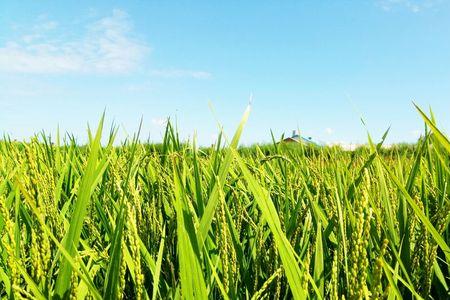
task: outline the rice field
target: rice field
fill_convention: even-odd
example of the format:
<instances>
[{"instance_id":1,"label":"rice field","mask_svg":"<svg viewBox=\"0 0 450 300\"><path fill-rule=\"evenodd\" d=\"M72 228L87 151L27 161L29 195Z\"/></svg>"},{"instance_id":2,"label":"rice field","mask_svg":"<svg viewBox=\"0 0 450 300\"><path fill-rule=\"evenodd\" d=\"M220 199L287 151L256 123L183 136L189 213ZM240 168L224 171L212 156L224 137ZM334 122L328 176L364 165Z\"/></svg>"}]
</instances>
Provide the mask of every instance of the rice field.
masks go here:
<instances>
[{"instance_id":1,"label":"rice field","mask_svg":"<svg viewBox=\"0 0 450 300\"><path fill-rule=\"evenodd\" d=\"M427 125L422 137L414 147L382 149L383 140L375 142L369 135L367 147L350 152L334 147L315 148L274 143L263 147L239 148L239 140L249 113L248 109L230 141L221 134L213 148L198 148L194 142L181 142L173 126L168 123L162 145L151 145L139 142L138 135L118 146L113 143L116 129L103 133L103 117L96 131L89 131L89 145L79 146L71 137L51 139L40 134L28 142L17 142L6 139L0 142L0 293L2 299L330 299L449 299L450 243L448 224L450 220L450 141L438 128L432 114L428 116L418 109L418 114ZM101 144L101 138L108 138L109 142Z\"/></svg>"}]
</instances>

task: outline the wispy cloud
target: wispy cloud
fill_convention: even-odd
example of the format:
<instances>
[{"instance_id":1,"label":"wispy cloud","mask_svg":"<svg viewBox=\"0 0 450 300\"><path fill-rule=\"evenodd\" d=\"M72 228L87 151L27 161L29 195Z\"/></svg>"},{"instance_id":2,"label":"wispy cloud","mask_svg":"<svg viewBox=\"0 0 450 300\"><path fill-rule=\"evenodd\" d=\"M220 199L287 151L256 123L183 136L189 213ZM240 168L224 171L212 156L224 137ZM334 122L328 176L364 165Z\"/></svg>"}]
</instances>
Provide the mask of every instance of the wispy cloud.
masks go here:
<instances>
[{"instance_id":1,"label":"wispy cloud","mask_svg":"<svg viewBox=\"0 0 450 300\"><path fill-rule=\"evenodd\" d=\"M137 83L127 83L124 87L126 91L131 92L140 92L149 91L153 89L153 86L151 82L147 81L143 82Z\"/></svg>"},{"instance_id":2,"label":"wispy cloud","mask_svg":"<svg viewBox=\"0 0 450 300\"><path fill-rule=\"evenodd\" d=\"M424 10L424 9L428 9L433 7L437 5L437 4L442 1L438 0L376 0L376 4L382 9L386 11L391 11L395 9L405 9L410 11L414 13L418 13Z\"/></svg>"},{"instance_id":3,"label":"wispy cloud","mask_svg":"<svg viewBox=\"0 0 450 300\"><path fill-rule=\"evenodd\" d=\"M145 43L134 37L132 23L129 17L123 10L114 9L111 15L102 18L88 24L80 35L71 39L63 38L71 34L62 31L57 34L51 31L58 27L58 23L50 20L37 18L40 22L32 27L29 34L25 34L16 40L10 41L0 47L0 71L18 73L52 74L69 73L95 73L118 74L127 73L136 69L150 49Z\"/></svg>"},{"instance_id":4,"label":"wispy cloud","mask_svg":"<svg viewBox=\"0 0 450 300\"><path fill-rule=\"evenodd\" d=\"M338 146L345 150L352 151L356 149L361 146L363 145L361 144L348 142L342 141L334 141L336 142L331 142L326 145L331 146Z\"/></svg>"},{"instance_id":5,"label":"wispy cloud","mask_svg":"<svg viewBox=\"0 0 450 300\"><path fill-rule=\"evenodd\" d=\"M167 123L167 118L163 118L159 117L158 118L154 118L151 120L152 124L156 126L157 127L161 128L165 126Z\"/></svg>"},{"instance_id":6,"label":"wispy cloud","mask_svg":"<svg viewBox=\"0 0 450 300\"><path fill-rule=\"evenodd\" d=\"M23 98L39 96L48 96L61 95L64 90L63 88L49 83L41 80L36 80L32 78L28 78L20 77L20 80L16 79L12 79L4 80L0 83L0 102L10 102L11 99Z\"/></svg>"},{"instance_id":7,"label":"wispy cloud","mask_svg":"<svg viewBox=\"0 0 450 300\"><path fill-rule=\"evenodd\" d=\"M326 134L331 135L334 133L334 129L330 128L325 128L325 130Z\"/></svg>"},{"instance_id":8,"label":"wispy cloud","mask_svg":"<svg viewBox=\"0 0 450 300\"><path fill-rule=\"evenodd\" d=\"M187 70L181 69L164 69L160 70L154 70L150 71L150 75L159 77L168 78L187 78L204 79L208 79L212 77L212 74L208 72L204 71Z\"/></svg>"}]
</instances>

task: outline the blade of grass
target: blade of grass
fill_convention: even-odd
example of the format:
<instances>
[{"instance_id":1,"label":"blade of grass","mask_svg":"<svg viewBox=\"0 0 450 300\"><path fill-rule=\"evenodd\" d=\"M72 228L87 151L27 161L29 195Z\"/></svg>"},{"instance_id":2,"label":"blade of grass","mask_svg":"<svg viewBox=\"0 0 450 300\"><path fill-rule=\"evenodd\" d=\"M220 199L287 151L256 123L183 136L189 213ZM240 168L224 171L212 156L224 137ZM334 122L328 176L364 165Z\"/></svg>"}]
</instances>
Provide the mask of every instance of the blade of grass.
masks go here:
<instances>
[{"instance_id":1,"label":"blade of grass","mask_svg":"<svg viewBox=\"0 0 450 300\"><path fill-rule=\"evenodd\" d=\"M274 237L277 248L284 267L286 276L288 280L294 299L306 299L307 295L307 291L303 288L301 280L304 270L301 271L295 257L294 250L283 233L280 221L274 205L269 195L258 183L250 172L246 165L242 160L236 150L233 150L234 156L239 165L248 184L248 188L254 196L264 218L268 224Z\"/></svg>"},{"instance_id":2,"label":"blade of grass","mask_svg":"<svg viewBox=\"0 0 450 300\"><path fill-rule=\"evenodd\" d=\"M105 281L105 288L103 298L106 299L117 299L118 297L119 277L121 262L123 260L121 247L122 243L122 235L124 227L124 203L122 202L119 214L117 218L118 219L118 223L115 230L112 242L110 260L107 271Z\"/></svg>"},{"instance_id":3,"label":"blade of grass","mask_svg":"<svg viewBox=\"0 0 450 300\"><path fill-rule=\"evenodd\" d=\"M153 276L153 285L152 300L156 300L157 296L159 292L159 281L163 256L165 239L165 225L162 230L163 234L161 238L159 250L154 273Z\"/></svg>"},{"instance_id":4,"label":"blade of grass","mask_svg":"<svg viewBox=\"0 0 450 300\"><path fill-rule=\"evenodd\" d=\"M429 119L425 113L414 103L413 103L425 122L431 129L437 139L446 150L449 154L450 152L450 142L446 136L438 129L433 121Z\"/></svg>"},{"instance_id":5,"label":"blade of grass","mask_svg":"<svg viewBox=\"0 0 450 300\"><path fill-rule=\"evenodd\" d=\"M395 175L391 171L387 165L380 159L380 161L389 175L392 180L400 191L404 198L405 198L409 205L413 210L415 214L423 224L428 231L429 231L433 238L442 250L447 258L448 260L450 257L450 249L446 242L423 212L418 206L406 190L405 188Z\"/></svg>"},{"instance_id":6,"label":"blade of grass","mask_svg":"<svg viewBox=\"0 0 450 300\"><path fill-rule=\"evenodd\" d=\"M324 259L323 254L324 252L322 240L322 227L321 222L318 222L317 226L316 235L316 240L314 260L314 280L321 294L320 294L323 299L324 296Z\"/></svg>"},{"instance_id":7,"label":"blade of grass","mask_svg":"<svg viewBox=\"0 0 450 300\"><path fill-rule=\"evenodd\" d=\"M189 211L186 207L186 202L184 190L180 178L179 170L176 170L174 165L174 174L175 204L177 223L178 249L180 272L180 278L183 298L188 299L207 299L208 297L206 286L202 270L200 258L200 252L198 248L198 242L196 239L196 232Z\"/></svg>"},{"instance_id":8,"label":"blade of grass","mask_svg":"<svg viewBox=\"0 0 450 300\"><path fill-rule=\"evenodd\" d=\"M86 213L94 187L95 187L93 183L95 182L99 172L104 170L101 165L98 166L97 161L99 156L101 145L100 141L102 134L104 118L104 114L103 114L99 123L96 135L94 140L91 139L90 152L89 159L86 168L86 170L81 182L77 198L70 222L70 227L63 241L64 248L66 249L70 256L74 256L76 252L78 245L84 220ZM72 269L72 265L68 262L67 258L63 257L61 262L61 266L59 272L56 282L55 290L57 295L61 298L65 297L69 290L71 279Z\"/></svg>"},{"instance_id":9,"label":"blade of grass","mask_svg":"<svg viewBox=\"0 0 450 300\"><path fill-rule=\"evenodd\" d=\"M205 241L210 228L213 217L217 206L219 202L219 190L223 188L224 183L232 162L233 156L232 150L237 148L239 140L250 112L250 106L248 106L244 114L232 140L226 152L225 157L219 170L218 175L220 182L215 181L213 188L209 196L204 213L201 217L199 228L198 230L199 234L199 245L201 249Z\"/></svg>"}]
</instances>

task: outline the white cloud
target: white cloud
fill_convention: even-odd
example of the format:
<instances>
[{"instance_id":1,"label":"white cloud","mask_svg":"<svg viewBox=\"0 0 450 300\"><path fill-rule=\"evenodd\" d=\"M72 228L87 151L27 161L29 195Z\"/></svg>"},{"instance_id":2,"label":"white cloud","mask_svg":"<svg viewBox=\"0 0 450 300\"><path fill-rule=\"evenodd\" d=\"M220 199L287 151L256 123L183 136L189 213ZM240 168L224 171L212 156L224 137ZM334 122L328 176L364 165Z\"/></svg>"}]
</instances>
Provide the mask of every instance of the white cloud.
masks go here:
<instances>
[{"instance_id":1,"label":"white cloud","mask_svg":"<svg viewBox=\"0 0 450 300\"><path fill-rule=\"evenodd\" d=\"M182 69L164 69L160 70L153 70L149 73L153 76L161 77L166 78L187 78L204 79L208 79L212 77L211 73L203 71L184 70Z\"/></svg>"},{"instance_id":2,"label":"white cloud","mask_svg":"<svg viewBox=\"0 0 450 300\"><path fill-rule=\"evenodd\" d=\"M391 11L398 8L402 9L406 9L414 13L418 13L424 10L424 9L428 9L433 7L441 1L439 0L377 0L376 3L379 7L386 11Z\"/></svg>"},{"instance_id":3,"label":"white cloud","mask_svg":"<svg viewBox=\"0 0 450 300\"><path fill-rule=\"evenodd\" d=\"M0 47L0 71L18 73L52 74L71 73L93 73L116 74L127 73L136 69L141 63L149 48L145 43L133 37L133 26L128 16L125 12L115 9L111 15L100 19L88 25L82 35L76 38L64 39L69 33L60 31L60 36L56 36L48 32L59 26L56 22L41 18L41 23L36 25L31 29L31 33L25 35L16 41L10 41Z\"/></svg>"},{"instance_id":4,"label":"white cloud","mask_svg":"<svg viewBox=\"0 0 450 300\"><path fill-rule=\"evenodd\" d=\"M141 83L134 83L126 84L124 87L126 91L131 92L138 92L149 91L153 89L153 86L151 82L143 82Z\"/></svg>"},{"instance_id":5,"label":"white cloud","mask_svg":"<svg viewBox=\"0 0 450 300\"><path fill-rule=\"evenodd\" d=\"M36 30L50 30L55 29L58 25L58 23L54 21L46 21L35 25L34 28Z\"/></svg>"},{"instance_id":6,"label":"white cloud","mask_svg":"<svg viewBox=\"0 0 450 300\"><path fill-rule=\"evenodd\" d=\"M334 133L334 129L330 128L325 128L325 132L329 135L332 135Z\"/></svg>"},{"instance_id":7,"label":"white cloud","mask_svg":"<svg viewBox=\"0 0 450 300\"><path fill-rule=\"evenodd\" d=\"M161 128L165 126L167 123L167 119L165 118L153 118L151 121L153 125L154 125Z\"/></svg>"},{"instance_id":8,"label":"white cloud","mask_svg":"<svg viewBox=\"0 0 450 300\"><path fill-rule=\"evenodd\" d=\"M363 145L361 144L348 142L342 141L338 141L336 142L331 142L326 145L331 146L338 146L345 150L349 151L353 151L359 147Z\"/></svg>"},{"instance_id":9,"label":"white cloud","mask_svg":"<svg viewBox=\"0 0 450 300\"><path fill-rule=\"evenodd\" d=\"M62 87L57 87L59 86L43 81L37 80L30 78L25 78L21 77L20 80L15 79L9 80L5 80L2 82L0 82L0 102L10 102L11 98L23 98L39 96L49 96L62 95L64 91Z\"/></svg>"}]
</instances>

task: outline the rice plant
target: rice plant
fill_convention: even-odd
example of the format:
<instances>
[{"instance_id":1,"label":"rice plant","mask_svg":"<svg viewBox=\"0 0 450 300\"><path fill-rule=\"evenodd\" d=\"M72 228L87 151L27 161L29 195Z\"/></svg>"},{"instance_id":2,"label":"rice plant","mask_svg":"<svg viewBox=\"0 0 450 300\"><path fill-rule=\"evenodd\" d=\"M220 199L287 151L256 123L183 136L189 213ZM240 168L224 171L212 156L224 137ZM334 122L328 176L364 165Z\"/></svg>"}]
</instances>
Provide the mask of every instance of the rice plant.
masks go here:
<instances>
[{"instance_id":1,"label":"rice plant","mask_svg":"<svg viewBox=\"0 0 450 300\"><path fill-rule=\"evenodd\" d=\"M222 134L211 148L198 148L195 141L183 143L172 125L168 122L162 145L139 143L139 134L118 146L114 143L116 128L109 132L107 143L101 144L103 133L103 117L96 132L88 131L89 143L82 147L71 137L53 139L41 134L26 142L17 142L4 138L0 143L0 298L11 299L316 299L442 299L449 297L450 251L449 245L450 199L450 141L438 128L434 116L417 108L427 127L415 146L382 149L387 134L376 144L369 135L368 146L351 152L335 147L307 147L300 144L293 146L275 141L270 145L239 148L239 141L249 114L247 109L231 141Z\"/></svg>"}]
</instances>

